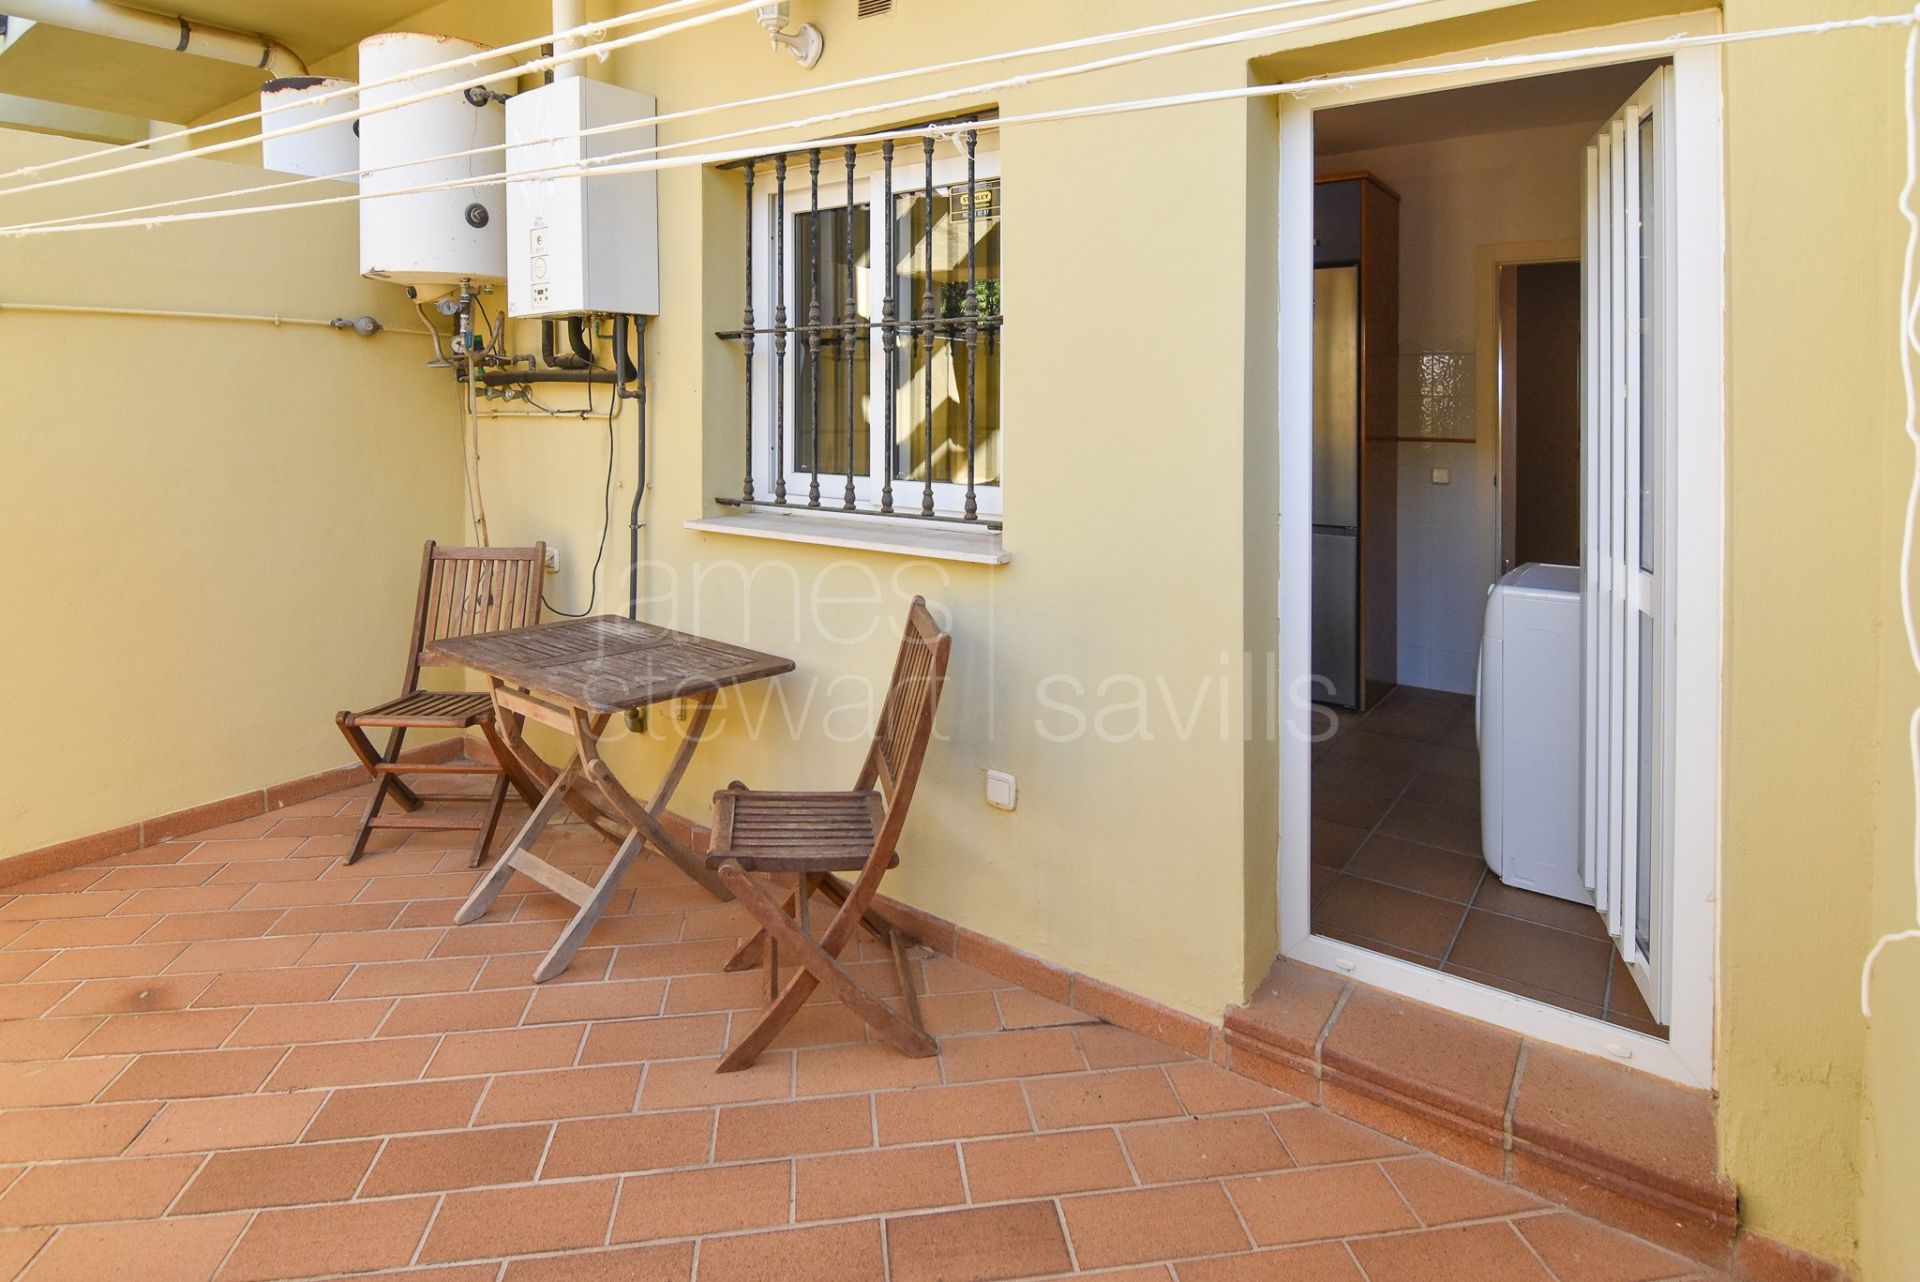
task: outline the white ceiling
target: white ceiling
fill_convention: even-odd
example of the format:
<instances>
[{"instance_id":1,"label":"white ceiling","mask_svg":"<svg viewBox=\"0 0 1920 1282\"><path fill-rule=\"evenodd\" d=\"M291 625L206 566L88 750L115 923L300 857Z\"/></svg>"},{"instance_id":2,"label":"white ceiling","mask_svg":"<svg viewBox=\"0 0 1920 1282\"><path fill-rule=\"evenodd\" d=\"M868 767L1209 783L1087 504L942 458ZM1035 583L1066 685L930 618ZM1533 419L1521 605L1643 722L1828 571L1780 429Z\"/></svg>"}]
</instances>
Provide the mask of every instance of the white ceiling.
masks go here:
<instances>
[{"instance_id":1,"label":"white ceiling","mask_svg":"<svg viewBox=\"0 0 1920 1282\"><path fill-rule=\"evenodd\" d=\"M1588 123L1596 126L1610 117L1659 64L1640 62L1551 74L1334 108L1314 113L1316 151L1321 155L1539 127Z\"/></svg>"},{"instance_id":2,"label":"white ceiling","mask_svg":"<svg viewBox=\"0 0 1920 1282\"><path fill-rule=\"evenodd\" d=\"M0 53L0 92L103 111L173 122L196 120L256 91L263 78L258 71L195 56L37 23ZM422 7L424 0L187 0L184 11L148 2L136 6L202 23L265 34L283 42L310 65L353 44L366 35L386 29Z\"/></svg>"}]
</instances>

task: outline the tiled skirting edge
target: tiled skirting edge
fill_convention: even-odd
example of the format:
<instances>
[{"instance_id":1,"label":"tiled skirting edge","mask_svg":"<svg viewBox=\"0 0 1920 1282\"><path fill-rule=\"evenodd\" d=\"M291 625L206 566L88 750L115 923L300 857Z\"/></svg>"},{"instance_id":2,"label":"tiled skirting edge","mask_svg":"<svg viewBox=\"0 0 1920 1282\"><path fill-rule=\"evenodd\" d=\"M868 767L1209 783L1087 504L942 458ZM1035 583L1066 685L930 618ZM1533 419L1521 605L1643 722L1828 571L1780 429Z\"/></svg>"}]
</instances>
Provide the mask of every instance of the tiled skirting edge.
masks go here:
<instances>
[{"instance_id":1,"label":"tiled skirting edge","mask_svg":"<svg viewBox=\"0 0 1920 1282\"><path fill-rule=\"evenodd\" d=\"M1281 961L1247 1005L1227 1011L1223 1032L1228 1068L1754 1282L1840 1282L1845 1272L1759 1235L1739 1233L1736 1188L1719 1172L1712 1096L1390 994L1305 965Z\"/></svg>"},{"instance_id":2,"label":"tiled skirting edge","mask_svg":"<svg viewBox=\"0 0 1920 1282\"><path fill-rule=\"evenodd\" d=\"M153 845L171 838L257 816L353 786L366 778L364 768L352 763L299 778L0 859L0 888ZM464 741L456 736L403 752L404 759L426 762L444 761L460 755Z\"/></svg>"}]
</instances>

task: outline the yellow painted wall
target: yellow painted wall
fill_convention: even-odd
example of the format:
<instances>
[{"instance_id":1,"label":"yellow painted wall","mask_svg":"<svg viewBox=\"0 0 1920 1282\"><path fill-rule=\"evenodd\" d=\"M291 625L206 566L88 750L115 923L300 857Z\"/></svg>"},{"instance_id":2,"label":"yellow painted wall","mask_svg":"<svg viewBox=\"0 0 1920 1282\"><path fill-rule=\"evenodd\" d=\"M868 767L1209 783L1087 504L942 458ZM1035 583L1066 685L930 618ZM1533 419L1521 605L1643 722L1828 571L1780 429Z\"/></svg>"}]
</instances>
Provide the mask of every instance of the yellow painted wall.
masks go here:
<instances>
[{"instance_id":1,"label":"yellow painted wall","mask_svg":"<svg viewBox=\"0 0 1920 1282\"><path fill-rule=\"evenodd\" d=\"M383 334L367 339L329 329L211 321L54 315L7 309L23 302L333 318L371 313L393 326L420 327L394 291L355 277L355 216L348 206L265 219L0 242L0 545L9 549L0 595L8 635L0 651L0 698L8 731L0 745L0 857L287 780L351 761L331 717L396 692L423 539L459 533L458 422L446 374L422 368L432 353L425 335ZM0 200L7 221L231 188L245 173L206 161L173 165L152 174ZM74 154L88 145L11 131L0 135L0 170Z\"/></svg>"},{"instance_id":2,"label":"yellow painted wall","mask_svg":"<svg viewBox=\"0 0 1920 1282\"><path fill-rule=\"evenodd\" d=\"M885 675L893 625L913 591L934 597L956 630L956 672L893 892L989 934L1204 1016L1241 997L1272 953L1274 754L1257 714L1269 683L1240 675L1238 655L1271 653L1273 634L1272 109L1232 104L1010 131L1002 145L1009 217L1006 247L1007 568L987 569L779 546L686 531L740 476L738 353L712 332L738 324L741 202L732 176L676 171L661 180L665 312L653 335L652 489L646 506L644 615L793 655L800 667L774 691L735 702L681 795L685 812L722 781L835 785L852 774L871 712L859 696ZM1892 954L1879 976L1880 1016L1868 1026L1854 1004L1859 964L1873 934L1905 924L1913 898L1905 712L1920 694L1905 662L1892 575L1908 472L1892 329L1899 248L1898 36L1881 32L1745 47L1727 52L1728 538L1718 1070L1723 1157L1752 1228L1894 1280L1919 1275L1920 947ZM1004 111L1244 83L1251 52L1262 74L1357 66L1683 7L1658 1L1541 0L1533 4L1450 3L1305 41L1187 58L1071 82L980 96ZM496 540L553 540L566 562L551 595L579 609L602 520L606 433L599 424L508 420L483 429L481 471ZM978 2L903 6L888 18L860 24L823 5L797 7L829 34L820 79L979 53L1217 5ZM675 109L809 82L741 21L615 58L606 73ZM1039 731L1041 682L1065 677L1089 692L1128 674L1145 678L1154 704L1140 737L1057 745ZM490 0L433 9L403 25L503 41L538 31L541 8ZM635 462L631 410L615 429L613 519L598 608L624 603L624 520ZM1864 11L1858 0L1727 0L1730 26L1775 25ZM984 807L979 772L991 765L1019 775L1022 805L1010 816ZM738 112L668 127L669 141L775 118ZM664 748L622 743L615 763L642 773ZM1160 675L1182 717L1204 695L1197 732L1175 734ZM1227 694L1224 733L1209 699Z\"/></svg>"}]
</instances>

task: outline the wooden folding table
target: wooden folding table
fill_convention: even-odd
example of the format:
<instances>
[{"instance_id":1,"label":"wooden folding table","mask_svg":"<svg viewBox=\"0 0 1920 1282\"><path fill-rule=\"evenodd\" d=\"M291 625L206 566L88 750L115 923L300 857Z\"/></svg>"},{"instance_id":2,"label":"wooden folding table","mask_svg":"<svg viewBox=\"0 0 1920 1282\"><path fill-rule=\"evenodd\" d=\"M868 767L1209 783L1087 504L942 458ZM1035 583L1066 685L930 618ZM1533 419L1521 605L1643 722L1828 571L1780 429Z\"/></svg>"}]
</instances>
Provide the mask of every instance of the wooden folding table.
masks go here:
<instances>
[{"instance_id":1,"label":"wooden folding table","mask_svg":"<svg viewBox=\"0 0 1920 1282\"><path fill-rule=\"evenodd\" d=\"M609 615L434 642L429 653L487 674L500 738L517 768L545 789L526 823L455 916L462 925L483 915L516 870L579 907L534 974L542 982L565 970L634 861L650 844L719 899L732 899L729 889L662 821L706 728L716 693L726 687L776 676L794 669L790 660L654 625ZM627 710L685 698L694 704L676 750L650 801L642 802L619 781L600 754L599 743L612 717ZM588 884L533 854L532 845L563 804L572 808L619 845L615 856L595 883ZM531 750L522 733L529 718L567 734L575 745L570 760L557 771Z\"/></svg>"}]
</instances>

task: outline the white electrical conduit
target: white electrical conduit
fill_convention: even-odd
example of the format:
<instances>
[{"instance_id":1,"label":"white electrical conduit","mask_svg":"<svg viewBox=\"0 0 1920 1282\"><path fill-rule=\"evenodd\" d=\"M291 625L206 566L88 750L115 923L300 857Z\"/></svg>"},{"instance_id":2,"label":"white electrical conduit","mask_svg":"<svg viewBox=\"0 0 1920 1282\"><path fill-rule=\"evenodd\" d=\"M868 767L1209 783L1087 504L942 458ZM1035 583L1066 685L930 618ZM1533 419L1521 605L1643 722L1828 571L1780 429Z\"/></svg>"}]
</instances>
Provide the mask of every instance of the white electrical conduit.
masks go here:
<instances>
[{"instance_id":1,"label":"white electrical conduit","mask_svg":"<svg viewBox=\"0 0 1920 1282\"><path fill-rule=\"evenodd\" d=\"M1903 79L1903 117L1905 129L1905 175L1898 206L1908 229L1903 261L1900 302L1900 358L1905 401L1904 430L1915 456L1904 515L1899 562L1899 596L1910 665L1920 675L1920 623L1916 619L1913 579L1916 525L1920 520L1920 396L1917 392L1916 355L1920 355L1920 337L1915 332L1920 316L1920 215L1914 207L1916 185L1920 185L1920 122L1916 118L1916 65L1920 58L1920 26L1910 24L1905 51ZM1862 1015L1872 1018L1871 984L1875 967L1887 948L1900 942L1920 942L1920 710L1916 708L1908 722L1908 751L1914 798L1913 870L1915 881L1915 927L1885 934L1873 944L1862 965L1860 985ZM1920 25L1920 4L1916 5L1908 21Z\"/></svg>"},{"instance_id":2,"label":"white electrical conduit","mask_svg":"<svg viewBox=\"0 0 1920 1282\"><path fill-rule=\"evenodd\" d=\"M258 69L277 77L305 75L308 68L285 44L258 34L247 33L100 0L8 0L7 13L16 18Z\"/></svg>"},{"instance_id":3,"label":"white electrical conduit","mask_svg":"<svg viewBox=\"0 0 1920 1282\"><path fill-rule=\"evenodd\" d=\"M400 97L373 107L357 107L278 128L109 168L1 189L1 197L73 184L226 152L270 140L355 121L379 112L395 110L508 78L536 73L590 57L604 59L613 51L678 33L758 9L758 0L739 0L721 9L564 53L556 53L459 81L441 88ZM498 60L531 44L538 46L555 37L543 37L412 70L408 74L329 91L304 100L307 106L350 95L363 96L366 89L409 82L438 71ZM0 179L29 175L125 150L136 144L125 144L99 152L92 152L2 174ZM261 111L148 139L138 146L146 147L208 129L228 127L264 117ZM645 13L626 17L651 18L667 12L711 3L715 0L677 0ZM592 24L580 34L593 34L607 24Z\"/></svg>"},{"instance_id":4,"label":"white electrical conduit","mask_svg":"<svg viewBox=\"0 0 1920 1282\"><path fill-rule=\"evenodd\" d=\"M1225 12L879 74L591 127L572 135L581 138L642 128L694 117L868 87L904 79L935 75L989 63L1060 53L1246 19L1297 8L1323 6L1329 0L1273 0L1267 3ZM929 95L840 111L790 123L782 128L799 128L826 122L1000 91L1234 42L1263 39L1310 27L1436 2L1432 0L1393 0L1379 5L1322 15L1307 20L1141 51L1127 55L1001 79ZM440 154L428 158L325 175L285 179L251 187L20 224L35 228L198 205L213 200L268 194L324 181L348 181L425 163L441 163L505 150L505 143ZM596 157L599 164L731 140L765 131L761 127Z\"/></svg>"},{"instance_id":5,"label":"white electrical conduit","mask_svg":"<svg viewBox=\"0 0 1920 1282\"><path fill-rule=\"evenodd\" d=\"M1572 50L1498 56L1464 62L1416 66L1094 104L994 117L961 124L921 125L888 130L770 143L693 155L611 164L605 159L515 174L516 179L642 173L723 164L760 157L772 152L832 148L929 137L952 138L969 131L996 131L1004 128L1233 101L1246 101L1500 69L1621 61L1670 54L1681 49L1737 45L1770 39L1880 28L1911 27L1920 22L1920 9L1912 14L1871 16L1729 33L1680 35ZM447 181L370 195L353 193L301 201L59 226L0 225L0 236L21 237L208 221L273 212L357 203L362 200L499 185L501 174ZM763 127L755 133L778 132L792 125Z\"/></svg>"}]
</instances>

